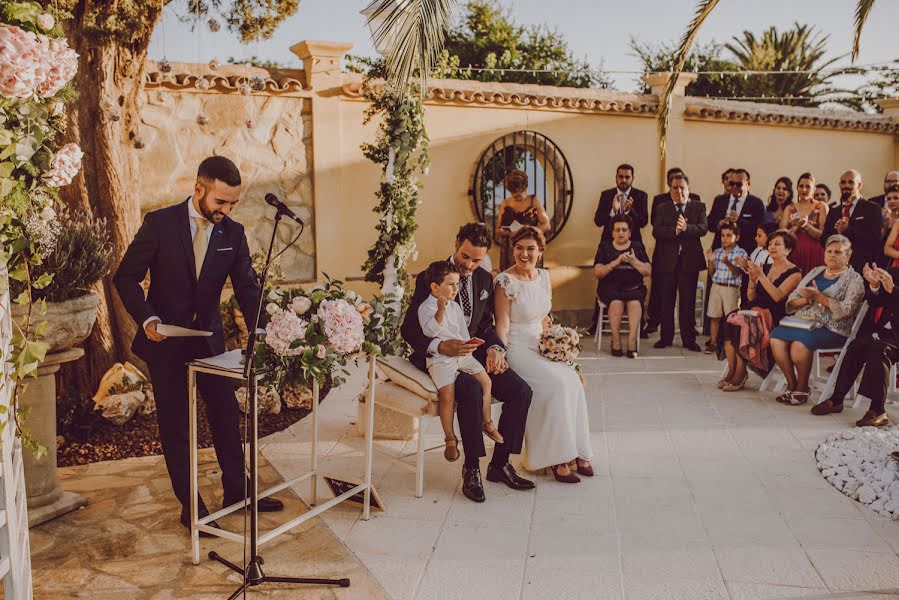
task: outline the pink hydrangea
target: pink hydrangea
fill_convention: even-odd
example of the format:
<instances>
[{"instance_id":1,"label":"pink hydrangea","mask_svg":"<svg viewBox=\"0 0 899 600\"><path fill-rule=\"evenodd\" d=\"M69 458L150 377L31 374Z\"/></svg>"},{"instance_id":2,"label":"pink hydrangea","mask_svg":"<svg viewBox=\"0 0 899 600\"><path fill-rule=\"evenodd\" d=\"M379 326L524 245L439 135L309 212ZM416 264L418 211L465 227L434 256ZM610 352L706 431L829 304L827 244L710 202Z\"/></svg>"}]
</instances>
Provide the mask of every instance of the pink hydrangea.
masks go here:
<instances>
[{"instance_id":1,"label":"pink hydrangea","mask_svg":"<svg viewBox=\"0 0 899 600\"><path fill-rule=\"evenodd\" d=\"M73 143L69 143L62 147L56 154L51 161L50 168L42 174L42 178L45 183L52 187L61 187L69 184L76 175L80 169L83 153L77 144Z\"/></svg>"},{"instance_id":2,"label":"pink hydrangea","mask_svg":"<svg viewBox=\"0 0 899 600\"><path fill-rule=\"evenodd\" d=\"M0 27L0 95L10 98L30 98L38 86L45 81L52 64L53 55L48 45L43 43L34 33L26 31L16 26L5 25Z\"/></svg>"},{"instance_id":3,"label":"pink hydrangea","mask_svg":"<svg viewBox=\"0 0 899 600\"><path fill-rule=\"evenodd\" d=\"M364 331L362 317L351 304L342 299L323 301L319 307L317 313L320 318L324 332L331 346L340 354L348 354L358 351L364 340Z\"/></svg>"},{"instance_id":4,"label":"pink hydrangea","mask_svg":"<svg viewBox=\"0 0 899 600\"><path fill-rule=\"evenodd\" d=\"M304 347L291 348L292 343L305 338L305 334L308 323L291 311L287 310L274 314L266 327L266 343L272 348L274 352L282 356L292 356L302 354Z\"/></svg>"},{"instance_id":5,"label":"pink hydrangea","mask_svg":"<svg viewBox=\"0 0 899 600\"><path fill-rule=\"evenodd\" d=\"M65 38L49 40L49 52L52 56L49 69L44 80L40 85L37 91L41 97L46 98L52 97L75 76L78 66L78 55L73 49L69 48Z\"/></svg>"}]
</instances>

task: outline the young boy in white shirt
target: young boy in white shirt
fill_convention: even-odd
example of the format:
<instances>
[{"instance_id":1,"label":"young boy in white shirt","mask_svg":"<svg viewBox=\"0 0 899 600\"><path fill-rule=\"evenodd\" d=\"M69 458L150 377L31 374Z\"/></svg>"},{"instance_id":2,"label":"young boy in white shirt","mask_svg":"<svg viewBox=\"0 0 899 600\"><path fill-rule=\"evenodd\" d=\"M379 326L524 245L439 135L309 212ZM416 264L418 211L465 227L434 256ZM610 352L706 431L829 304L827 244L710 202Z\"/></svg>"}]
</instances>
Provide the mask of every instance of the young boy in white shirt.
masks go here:
<instances>
[{"instance_id":1,"label":"young boy in white shirt","mask_svg":"<svg viewBox=\"0 0 899 600\"><path fill-rule=\"evenodd\" d=\"M484 432L497 443L505 442L492 420L491 413L491 381L483 366L471 354L453 357L438 354L427 359L427 369L438 390L438 414L444 431L446 444L443 456L450 462L459 459L458 442L454 432L454 383L459 371L471 374L482 387L483 397L482 415ZM456 339L467 340L469 336L461 306L455 301L459 288L459 273L455 265L447 261L437 261L429 265L425 273L425 279L430 287L431 295L418 307L418 319L423 332L426 336L444 341Z\"/></svg>"}]
</instances>

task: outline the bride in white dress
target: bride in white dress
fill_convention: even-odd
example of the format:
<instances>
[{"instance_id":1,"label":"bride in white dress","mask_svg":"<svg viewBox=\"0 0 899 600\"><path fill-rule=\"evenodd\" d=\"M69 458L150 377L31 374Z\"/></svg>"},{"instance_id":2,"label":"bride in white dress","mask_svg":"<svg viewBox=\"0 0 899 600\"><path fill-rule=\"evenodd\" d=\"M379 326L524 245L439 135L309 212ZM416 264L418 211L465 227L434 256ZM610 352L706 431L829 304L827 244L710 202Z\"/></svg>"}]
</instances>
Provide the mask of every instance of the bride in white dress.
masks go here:
<instances>
[{"instance_id":1,"label":"bride in white dress","mask_svg":"<svg viewBox=\"0 0 899 600\"><path fill-rule=\"evenodd\" d=\"M539 337L552 306L552 293L548 271L536 267L545 247L545 241L541 231L525 225L512 236L514 265L495 278L495 308L496 332L507 347L506 358L510 366L531 387L533 394L527 419L525 438L527 450L526 467L531 471L551 466L555 477L560 482L573 483L580 481L567 464L576 458L578 473L588 476L594 475L589 460L592 455L585 392L579 376L571 366L542 357L537 350Z\"/></svg>"}]
</instances>

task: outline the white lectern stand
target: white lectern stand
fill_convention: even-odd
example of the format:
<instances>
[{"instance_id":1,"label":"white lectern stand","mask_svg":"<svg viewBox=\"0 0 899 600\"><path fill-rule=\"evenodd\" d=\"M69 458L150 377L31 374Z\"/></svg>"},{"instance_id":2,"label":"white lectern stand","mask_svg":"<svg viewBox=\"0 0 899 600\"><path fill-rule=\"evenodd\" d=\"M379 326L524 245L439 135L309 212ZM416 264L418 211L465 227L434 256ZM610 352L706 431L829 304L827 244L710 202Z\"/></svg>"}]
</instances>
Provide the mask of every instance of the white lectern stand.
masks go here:
<instances>
[{"instance_id":1,"label":"white lectern stand","mask_svg":"<svg viewBox=\"0 0 899 600\"><path fill-rule=\"evenodd\" d=\"M304 474L259 492L259 498L266 497L308 479L310 484L311 510L261 535L256 526L246 534L254 537L259 545L263 544L359 493L364 491L363 520L369 520L370 512L372 470L375 378L375 357L371 355L368 359L369 391L368 396L368 418L363 459L364 477L361 483L321 505L316 505L317 501L318 455L317 456L319 388L318 384L314 382L311 413L312 423L311 468ZM244 368L241 362L241 350L234 350L224 354L206 359L192 361L188 366L189 404L191 527L192 564L197 565L200 561L199 531L203 531L216 536L239 542L246 540L244 534L232 532L209 525L210 522L242 508L248 504L249 500L233 504L202 518L198 516L197 496L198 482L197 447L197 406L196 377L198 372L245 381ZM255 436L251 447L258 449L258 414L251 414L252 419L250 435ZM257 372L253 382L246 384L257 386L261 373Z\"/></svg>"}]
</instances>

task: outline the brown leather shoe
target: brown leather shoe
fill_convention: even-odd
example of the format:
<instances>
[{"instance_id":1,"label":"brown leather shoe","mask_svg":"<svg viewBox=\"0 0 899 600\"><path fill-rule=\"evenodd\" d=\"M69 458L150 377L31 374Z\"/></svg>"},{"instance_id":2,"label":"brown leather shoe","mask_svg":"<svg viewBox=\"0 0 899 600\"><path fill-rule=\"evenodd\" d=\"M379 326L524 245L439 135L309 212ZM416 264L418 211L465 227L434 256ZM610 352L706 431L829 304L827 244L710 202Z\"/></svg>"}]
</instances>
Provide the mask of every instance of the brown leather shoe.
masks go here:
<instances>
[{"instance_id":1,"label":"brown leather shoe","mask_svg":"<svg viewBox=\"0 0 899 600\"><path fill-rule=\"evenodd\" d=\"M843 408L843 403L836 404L831 398L812 407L810 412L814 415L820 416L842 412Z\"/></svg>"},{"instance_id":2,"label":"brown leather shoe","mask_svg":"<svg viewBox=\"0 0 899 600\"><path fill-rule=\"evenodd\" d=\"M872 410L868 410L862 418L856 422L856 426L861 427L869 426L878 427L889 426L893 422L886 413L878 414Z\"/></svg>"}]
</instances>

